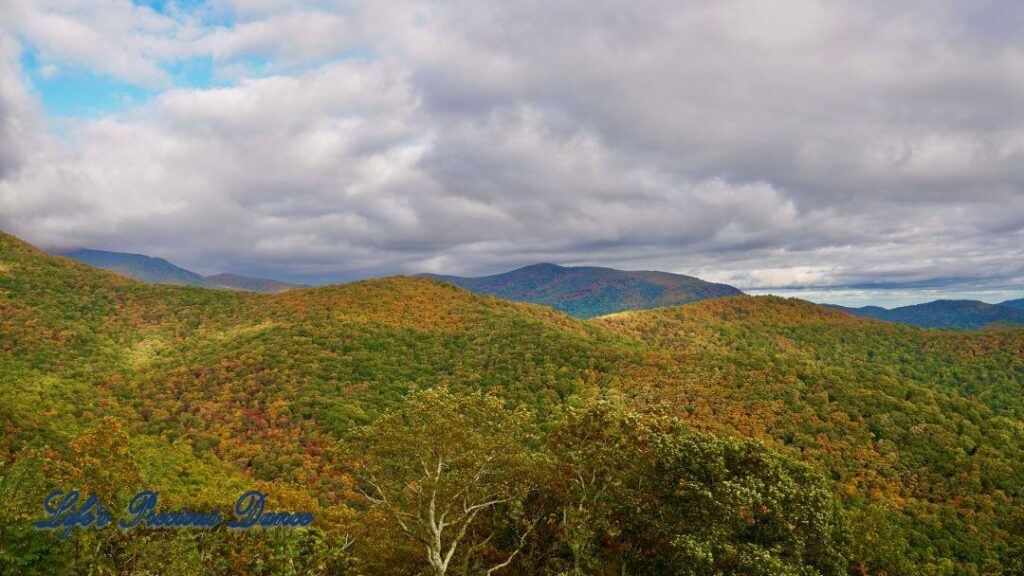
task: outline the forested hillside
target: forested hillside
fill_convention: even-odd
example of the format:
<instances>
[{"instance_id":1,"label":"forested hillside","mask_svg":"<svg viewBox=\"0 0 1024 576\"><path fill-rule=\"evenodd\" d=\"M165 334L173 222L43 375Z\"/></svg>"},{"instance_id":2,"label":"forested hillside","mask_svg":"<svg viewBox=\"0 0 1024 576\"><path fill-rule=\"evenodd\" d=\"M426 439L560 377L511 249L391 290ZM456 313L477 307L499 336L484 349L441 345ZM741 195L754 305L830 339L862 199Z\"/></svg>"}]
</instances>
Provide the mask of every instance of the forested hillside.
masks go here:
<instances>
[{"instance_id":1,"label":"forested hillside","mask_svg":"<svg viewBox=\"0 0 1024 576\"><path fill-rule=\"evenodd\" d=\"M422 278L391 278L275 294L228 292L189 287L146 285L37 250L9 235L0 236L0 572L6 574L120 573L221 574L587 574L1024 574L1024 329L968 333L925 330L861 319L801 301L739 296L581 321L546 307L500 300ZM255 486L270 493L274 506L314 511L314 528L300 531L78 530L66 540L30 528L48 491L72 486L97 494L116 510L139 488L160 490L162 506L229 509L238 494ZM423 497L457 510L438 523Z\"/></svg>"},{"instance_id":2,"label":"forested hillside","mask_svg":"<svg viewBox=\"0 0 1024 576\"><path fill-rule=\"evenodd\" d=\"M678 377L652 395L669 399L699 425L766 439L827 469L839 493L856 515L878 516L868 521L871 530L886 529L889 536L872 544L889 558L912 558L911 565L889 565L885 573L907 573L926 565L939 572L969 570L993 571L1019 548L1024 447L1024 330L1007 330L970 333L925 330L855 318L799 300L761 297L708 301L671 309L618 314L598 319L598 325L632 336L674 355ZM995 553L999 541L1008 542L1002 553Z\"/></svg>"}]
</instances>

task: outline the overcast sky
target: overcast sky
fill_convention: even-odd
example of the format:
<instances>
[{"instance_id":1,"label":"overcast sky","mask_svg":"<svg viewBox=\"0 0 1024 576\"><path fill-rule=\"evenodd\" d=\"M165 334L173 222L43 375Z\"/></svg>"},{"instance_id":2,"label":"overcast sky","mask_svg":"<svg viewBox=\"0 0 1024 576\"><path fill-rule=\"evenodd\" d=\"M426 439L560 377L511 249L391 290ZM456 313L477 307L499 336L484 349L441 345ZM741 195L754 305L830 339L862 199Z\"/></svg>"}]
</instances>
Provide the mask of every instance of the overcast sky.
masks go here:
<instances>
[{"instance_id":1,"label":"overcast sky","mask_svg":"<svg viewBox=\"0 0 1024 576\"><path fill-rule=\"evenodd\" d=\"M1016 0L825 0L688 0L306 1L241 0L130 2L126 0L0 0L0 228L47 248L87 247L158 255L203 273L227 271L317 282L423 271L482 275L542 261L682 272L747 288L842 287L848 303L878 284L914 300L950 292L989 300L1024 296L1024 39L1024 4Z\"/></svg>"}]
</instances>

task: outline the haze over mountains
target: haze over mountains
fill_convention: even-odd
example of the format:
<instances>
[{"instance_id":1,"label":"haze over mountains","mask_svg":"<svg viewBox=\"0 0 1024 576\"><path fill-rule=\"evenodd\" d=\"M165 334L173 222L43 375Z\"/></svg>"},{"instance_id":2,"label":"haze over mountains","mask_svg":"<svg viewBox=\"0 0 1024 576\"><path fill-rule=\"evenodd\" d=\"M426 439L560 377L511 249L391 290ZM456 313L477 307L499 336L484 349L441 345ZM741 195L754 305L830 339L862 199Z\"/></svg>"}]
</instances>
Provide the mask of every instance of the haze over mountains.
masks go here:
<instances>
[{"instance_id":1,"label":"haze over mountains","mask_svg":"<svg viewBox=\"0 0 1024 576\"><path fill-rule=\"evenodd\" d=\"M970 329L980 328L997 323L1024 324L1024 299L1004 302L1000 304L990 304L973 300L941 300L891 309L875 306L869 306L857 308L826 304L828 307L858 316L892 322L902 323L925 328Z\"/></svg>"},{"instance_id":2,"label":"haze over mountains","mask_svg":"<svg viewBox=\"0 0 1024 576\"><path fill-rule=\"evenodd\" d=\"M176 265L162 258L136 254L87 249L70 250L56 253L96 267L115 272L146 283L194 286L207 288L244 290L258 292L275 293L304 287L305 286L282 281L224 273L208 276L204 276Z\"/></svg>"},{"instance_id":3,"label":"haze over mountains","mask_svg":"<svg viewBox=\"0 0 1024 576\"><path fill-rule=\"evenodd\" d=\"M505 273L480 277L466 277L426 274L420 276L451 283L471 291L514 300L546 305L576 317L589 318L622 311L645 309L681 304L709 298L742 295L742 291L729 285L712 283L694 277L655 271L625 271L600 267L565 267L547 263L542 263L525 267Z\"/></svg>"}]
</instances>

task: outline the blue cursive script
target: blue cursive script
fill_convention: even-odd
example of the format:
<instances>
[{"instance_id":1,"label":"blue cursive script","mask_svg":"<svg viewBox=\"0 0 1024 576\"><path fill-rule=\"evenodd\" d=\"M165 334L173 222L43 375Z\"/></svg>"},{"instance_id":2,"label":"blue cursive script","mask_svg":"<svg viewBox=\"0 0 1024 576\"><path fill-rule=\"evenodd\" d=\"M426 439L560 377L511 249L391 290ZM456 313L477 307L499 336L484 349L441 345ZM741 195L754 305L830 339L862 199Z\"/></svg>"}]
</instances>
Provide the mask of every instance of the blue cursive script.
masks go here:
<instances>
[{"instance_id":1,"label":"blue cursive script","mask_svg":"<svg viewBox=\"0 0 1024 576\"><path fill-rule=\"evenodd\" d=\"M159 496L159 492L143 491L136 494L129 502L126 509L126 517L119 520L119 527L126 530L133 528L141 524L151 528L182 528L186 527L203 528L213 528L221 522L221 516L219 511L205 512L194 512L186 510L170 512L156 512Z\"/></svg>"},{"instance_id":2,"label":"blue cursive script","mask_svg":"<svg viewBox=\"0 0 1024 576\"><path fill-rule=\"evenodd\" d=\"M47 495L43 503L43 509L48 518L35 522L35 528L41 530L61 530L60 539L65 539L78 527L100 529L108 526L114 521L111 513L94 494L83 500L77 489L66 492L58 490ZM221 525L222 517L220 511L191 511L186 509L166 512L158 510L159 493L154 491L140 491L132 497L117 524L120 529L129 530L138 527L161 529L210 529ZM235 530L247 530L253 528L298 528L311 526L314 515L310 512L266 511L267 494L256 490L250 490L240 496L234 506L235 520L228 523L227 528Z\"/></svg>"},{"instance_id":3,"label":"blue cursive script","mask_svg":"<svg viewBox=\"0 0 1024 576\"><path fill-rule=\"evenodd\" d=\"M266 494L255 490L251 490L243 494L237 501L235 507L235 515L238 519L227 524L229 529L248 529L255 526L266 527L282 526L287 527L305 527L311 525L313 518L312 513L266 512L265 507Z\"/></svg>"},{"instance_id":4,"label":"blue cursive script","mask_svg":"<svg viewBox=\"0 0 1024 576\"><path fill-rule=\"evenodd\" d=\"M108 509L100 503L95 495L92 495L79 505L80 496L78 491L73 490L66 493L58 490L52 492L44 499L43 508L49 518L35 523L35 528L43 530L51 530L64 529L60 537L62 540L66 539L75 528L92 526L97 529L107 526L111 521L111 515Z\"/></svg>"}]
</instances>

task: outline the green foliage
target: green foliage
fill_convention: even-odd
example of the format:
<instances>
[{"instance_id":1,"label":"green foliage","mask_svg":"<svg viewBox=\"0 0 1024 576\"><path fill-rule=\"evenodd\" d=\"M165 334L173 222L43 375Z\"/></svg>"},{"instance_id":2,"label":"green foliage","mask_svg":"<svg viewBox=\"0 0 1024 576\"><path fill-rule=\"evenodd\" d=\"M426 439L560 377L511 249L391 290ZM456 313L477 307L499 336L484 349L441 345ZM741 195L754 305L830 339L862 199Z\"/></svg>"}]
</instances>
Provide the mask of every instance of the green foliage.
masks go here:
<instances>
[{"instance_id":1,"label":"green foliage","mask_svg":"<svg viewBox=\"0 0 1024 576\"><path fill-rule=\"evenodd\" d=\"M569 410L550 435L548 445L556 460L555 497L560 539L569 552L569 572L575 574L843 574L848 556L846 527L841 509L826 480L809 467L785 458L756 441L731 439L693 431L674 418L636 413L619 401L597 400Z\"/></svg>"},{"instance_id":2,"label":"green foliage","mask_svg":"<svg viewBox=\"0 0 1024 576\"><path fill-rule=\"evenodd\" d=\"M362 491L373 506L365 517L372 518L375 510L384 514L353 549L369 573L387 573L396 565L437 574L545 574L632 575L691 574L835 575L844 573L848 549L843 513L826 480L805 465L783 457L755 441L729 439L692 431L675 418L636 413L617 399L587 399L555 419L538 444L522 437L532 427L526 414L505 410L497 399L435 390L409 396L401 408L359 432L354 443Z\"/></svg>"},{"instance_id":3,"label":"green foliage","mask_svg":"<svg viewBox=\"0 0 1024 576\"><path fill-rule=\"evenodd\" d=\"M42 252L0 233L0 565L9 573L192 573L199 564L209 573L418 573L408 562L427 558L415 540L395 536L393 519L356 492L367 461L388 462L362 431L387 425L395 459L412 457L394 417L416 408L403 402L410 391L437 389L477 409L435 408L443 419L420 416L448 442L504 442L509 454L534 464L502 488L517 501L476 515L466 538L481 545L449 569L468 571L499 564L523 544L504 573L540 573L685 573L697 566L726 573L833 573L845 562L852 574L1021 574L1024 495L1024 329L999 329L971 333L920 329L863 320L806 303L772 298L730 298L580 321L540 306L502 301L424 279L394 278L268 295L142 284ZM257 485L292 504L317 510L316 530L289 533L78 532L66 542L28 528L47 490L73 486L101 493L113 503L140 486L160 490L166 507L203 505L227 510L241 491ZM471 430L485 419L513 423L493 440ZM622 401L582 400L602 390L617 390ZM848 518L844 529L830 496L837 496ZM652 550L665 551L656 567L642 563ZM394 463L395 479L413 471Z\"/></svg>"},{"instance_id":4,"label":"green foliage","mask_svg":"<svg viewBox=\"0 0 1024 576\"><path fill-rule=\"evenodd\" d=\"M696 433L690 437L671 439L660 447L652 484L667 496L657 504L661 516L670 518L662 531L672 536L674 574L843 574L846 565L842 516L831 490L821 477L806 466L779 457L753 441L730 441Z\"/></svg>"}]
</instances>

